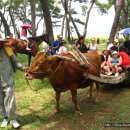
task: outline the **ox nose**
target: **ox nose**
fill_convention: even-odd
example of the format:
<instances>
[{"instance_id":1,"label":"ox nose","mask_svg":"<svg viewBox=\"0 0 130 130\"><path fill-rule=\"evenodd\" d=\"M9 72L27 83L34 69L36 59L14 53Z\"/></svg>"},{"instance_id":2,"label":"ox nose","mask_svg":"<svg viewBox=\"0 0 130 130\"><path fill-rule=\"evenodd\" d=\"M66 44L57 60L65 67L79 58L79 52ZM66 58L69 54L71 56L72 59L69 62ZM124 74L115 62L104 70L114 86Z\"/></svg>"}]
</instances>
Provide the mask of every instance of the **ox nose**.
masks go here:
<instances>
[{"instance_id":1,"label":"ox nose","mask_svg":"<svg viewBox=\"0 0 130 130\"><path fill-rule=\"evenodd\" d=\"M29 79L29 75L27 71L24 75L25 79Z\"/></svg>"}]
</instances>

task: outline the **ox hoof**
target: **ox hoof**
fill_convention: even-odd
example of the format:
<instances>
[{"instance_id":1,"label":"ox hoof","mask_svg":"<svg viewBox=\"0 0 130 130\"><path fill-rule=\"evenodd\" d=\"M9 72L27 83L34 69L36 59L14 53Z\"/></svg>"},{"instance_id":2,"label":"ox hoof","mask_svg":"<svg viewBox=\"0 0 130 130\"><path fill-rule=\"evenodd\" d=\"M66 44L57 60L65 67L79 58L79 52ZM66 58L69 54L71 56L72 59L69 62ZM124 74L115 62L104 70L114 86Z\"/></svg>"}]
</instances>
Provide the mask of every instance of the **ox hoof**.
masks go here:
<instances>
[{"instance_id":1,"label":"ox hoof","mask_svg":"<svg viewBox=\"0 0 130 130\"><path fill-rule=\"evenodd\" d=\"M60 111L55 109L54 114L58 114Z\"/></svg>"},{"instance_id":2,"label":"ox hoof","mask_svg":"<svg viewBox=\"0 0 130 130\"><path fill-rule=\"evenodd\" d=\"M82 116L82 113L79 111L75 111L75 116Z\"/></svg>"},{"instance_id":3,"label":"ox hoof","mask_svg":"<svg viewBox=\"0 0 130 130\"><path fill-rule=\"evenodd\" d=\"M99 103L99 99L95 99L95 102L98 103Z\"/></svg>"},{"instance_id":4,"label":"ox hoof","mask_svg":"<svg viewBox=\"0 0 130 130\"><path fill-rule=\"evenodd\" d=\"M91 99L92 99L92 95L88 95L88 98Z\"/></svg>"}]
</instances>

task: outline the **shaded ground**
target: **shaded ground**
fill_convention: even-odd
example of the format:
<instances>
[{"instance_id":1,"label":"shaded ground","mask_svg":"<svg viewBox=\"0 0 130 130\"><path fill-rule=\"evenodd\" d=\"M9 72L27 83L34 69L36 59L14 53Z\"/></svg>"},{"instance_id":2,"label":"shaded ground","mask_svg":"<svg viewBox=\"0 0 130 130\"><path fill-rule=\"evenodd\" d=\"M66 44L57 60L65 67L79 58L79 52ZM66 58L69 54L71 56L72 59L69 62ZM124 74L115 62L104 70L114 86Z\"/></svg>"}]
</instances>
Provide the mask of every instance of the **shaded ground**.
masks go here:
<instances>
[{"instance_id":1,"label":"shaded ground","mask_svg":"<svg viewBox=\"0 0 130 130\"><path fill-rule=\"evenodd\" d=\"M105 125L110 125L104 123L130 123L130 88L130 83L124 83L113 85L105 85L101 87L100 94L100 102L95 104L94 99L88 99L87 94L88 96L89 90L88 92L89 88L83 89L78 90L78 97L79 105L83 114L83 116L77 117L74 113L74 106L71 100L71 96L69 91L62 94L60 103L61 111L59 114L54 115L55 101L55 93L50 85L47 79L43 81L38 80L30 81L31 87L34 89L40 89L36 92L37 91L32 91L27 85L25 81L22 77L24 73L18 72L16 78L15 89L16 93L17 109L19 116L18 120L21 124L21 130L130 130L130 127L105 127ZM9 125L6 130L12 130L12 129ZM93 96L94 98L95 96L95 91L94 89ZM111 124L114 125L120 125L118 124Z\"/></svg>"},{"instance_id":2,"label":"shaded ground","mask_svg":"<svg viewBox=\"0 0 130 130\"><path fill-rule=\"evenodd\" d=\"M74 114L74 107L71 101L71 96L69 92L65 93L62 94L61 99L61 111L59 114L55 115L53 113L55 105L55 101L54 99L55 95L54 92L51 87L39 90L39 92L38 93L31 91L28 89L25 91L23 96L23 92L18 92L17 95L17 100L19 115L19 120L21 123L23 127L20 129L41 130L112 130L123 130L121 129L129 130L130 128L126 127L104 127L105 123L130 123L130 111L129 113L130 107L130 84L129 84L123 83L125 84L111 85L106 85L101 88L100 98L100 102L95 104L94 99L91 100L87 98L88 93L88 89L79 90L78 93L79 104L82 112L84 116L78 117L77 118Z\"/></svg>"}]
</instances>

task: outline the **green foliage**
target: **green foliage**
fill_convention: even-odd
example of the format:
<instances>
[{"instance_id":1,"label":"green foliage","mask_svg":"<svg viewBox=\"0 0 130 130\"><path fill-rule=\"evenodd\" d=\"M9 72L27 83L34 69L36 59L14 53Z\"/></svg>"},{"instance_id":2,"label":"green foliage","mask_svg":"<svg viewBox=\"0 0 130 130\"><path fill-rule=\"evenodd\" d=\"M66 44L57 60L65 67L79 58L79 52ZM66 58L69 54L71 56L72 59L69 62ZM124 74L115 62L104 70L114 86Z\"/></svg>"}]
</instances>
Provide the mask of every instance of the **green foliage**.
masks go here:
<instances>
[{"instance_id":1,"label":"green foliage","mask_svg":"<svg viewBox=\"0 0 130 130\"><path fill-rule=\"evenodd\" d=\"M86 12L88 8L86 5L82 5L81 7L82 11L82 15L84 15L85 17L86 13Z\"/></svg>"},{"instance_id":2,"label":"green foliage","mask_svg":"<svg viewBox=\"0 0 130 130\"><path fill-rule=\"evenodd\" d=\"M123 8L121 12L120 19L120 27L121 29L125 28L130 27L130 19L129 21L130 17L130 1L129 0L125 0Z\"/></svg>"},{"instance_id":3,"label":"green foliage","mask_svg":"<svg viewBox=\"0 0 130 130\"><path fill-rule=\"evenodd\" d=\"M112 3L110 2L107 4L103 4L100 2L98 1L100 0L95 0L95 4L98 6L99 10L102 14L107 13L108 9L112 6Z\"/></svg>"}]
</instances>

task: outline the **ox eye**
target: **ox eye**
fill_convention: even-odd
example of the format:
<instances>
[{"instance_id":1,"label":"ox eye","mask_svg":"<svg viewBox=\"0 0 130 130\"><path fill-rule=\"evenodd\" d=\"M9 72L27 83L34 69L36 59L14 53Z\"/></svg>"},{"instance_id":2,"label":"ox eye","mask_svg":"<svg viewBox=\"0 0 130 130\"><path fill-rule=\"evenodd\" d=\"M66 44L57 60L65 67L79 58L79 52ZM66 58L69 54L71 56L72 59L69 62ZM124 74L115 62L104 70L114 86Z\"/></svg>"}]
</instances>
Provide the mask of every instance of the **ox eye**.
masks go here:
<instances>
[{"instance_id":1,"label":"ox eye","mask_svg":"<svg viewBox=\"0 0 130 130\"><path fill-rule=\"evenodd\" d=\"M49 66L51 63L51 61L48 61Z\"/></svg>"},{"instance_id":2,"label":"ox eye","mask_svg":"<svg viewBox=\"0 0 130 130\"><path fill-rule=\"evenodd\" d=\"M43 63L39 62L38 61L37 66L39 66Z\"/></svg>"}]
</instances>

